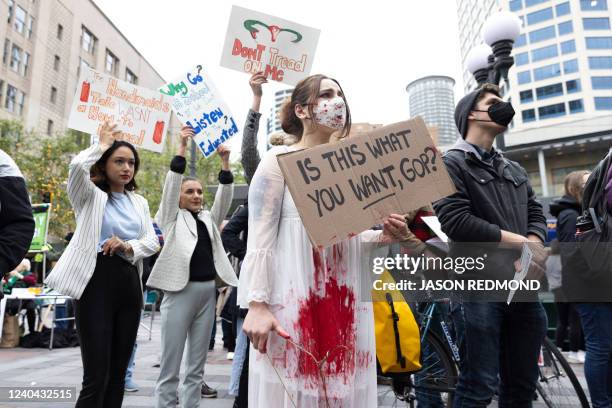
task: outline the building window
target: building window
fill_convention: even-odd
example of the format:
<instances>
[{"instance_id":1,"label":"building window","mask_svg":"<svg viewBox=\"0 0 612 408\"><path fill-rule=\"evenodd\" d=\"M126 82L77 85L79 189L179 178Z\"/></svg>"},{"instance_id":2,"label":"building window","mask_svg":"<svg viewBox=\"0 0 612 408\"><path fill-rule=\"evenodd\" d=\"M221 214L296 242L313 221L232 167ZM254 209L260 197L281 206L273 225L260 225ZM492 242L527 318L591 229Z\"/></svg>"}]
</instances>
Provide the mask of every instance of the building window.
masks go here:
<instances>
[{"instance_id":1,"label":"building window","mask_svg":"<svg viewBox=\"0 0 612 408\"><path fill-rule=\"evenodd\" d=\"M51 135L53 134L53 130L54 124L53 120L49 119L48 118L47 125L47 135Z\"/></svg>"},{"instance_id":2,"label":"building window","mask_svg":"<svg viewBox=\"0 0 612 408\"><path fill-rule=\"evenodd\" d=\"M5 107L8 111L16 114L21 115L23 111L25 96L25 94L14 87L10 85L7 85L7 93L5 103Z\"/></svg>"},{"instance_id":3,"label":"building window","mask_svg":"<svg viewBox=\"0 0 612 408\"><path fill-rule=\"evenodd\" d=\"M26 38L30 39L33 33L34 19L32 16L28 16L28 21L26 33Z\"/></svg>"},{"instance_id":4,"label":"building window","mask_svg":"<svg viewBox=\"0 0 612 408\"><path fill-rule=\"evenodd\" d=\"M569 109L570 113L576 113L583 112L584 108L582 99L577 100L569 101L568 106L569 104Z\"/></svg>"},{"instance_id":5,"label":"building window","mask_svg":"<svg viewBox=\"0 0 612 408\"><path fill-rule=\"evenodd\" d=\"M586 45L587 49L612 49L612 37L586 37Z\"/></svg>"},{"instance_id":6,"label":"building window","mask_svg":"<svg viewBox=\"0 0 612 408\"><path fill-rule=\"evenodd\" d=\"M518 82L519 86L521 84L525 84L531 82L531 75L530 71L523 71L525 72L520 72L517 74Z\"/></svg>"},{"instance_id":7,"label":"building window","mask_svg":"<svg viewBox=\"0 0 612 408\"><path fill-rule=\"evenodd\" d=\"M26 23L26 16L27 14L25 10L19 6L17 6L15 10L14 27L16 31L23 34L25 29Z\"/></svg>"},{"instance_id":8,"label":"building window","mask_svg":"<svg viewBox=\"0 0 612 408\"><path fill-rule=\"evenodd\" d=\"M532 62L536 62L542 60L558 56L558 52L556 44L545 47L535 49L531 51Z\"/></svg>"},{"instance_id":9,"label":"building window","mask_svg":"<svg viewBox=\"0 0 612 408\"><path fill-rule=\"evenodd\" d=\"M570 41L565 41L560 43L561 49L561 53L564 54L572 53L576 51L575 42L574 40L568 40Z\"/></svg>"},{"instance_id":10,"label":"building window","mask_svg":"<svg viewBox=\"0 0 612 408\"><path fill-rule=\"evenodd\" d=\"M612 97L595 97L595 106L596 110L612 110Z\"/></svg>"},{"instance_id":11,"label":"building window","mask_svg":"<svg viewBox=\"0 0 612 408\"><path fill-rule=\"evenodd\" d=\"M59 71L60 67L60 57L57 55L55 55L54 58L54 69L55 71Z\"/></svg>"},{"instance_id":12,"label":"building window","mask_svg":"<svg viewBox=\"0 0 612 408\"><path fill-rule=\"evenodd\" d=\"M545 119L562 116L566 114L565 102L556 104L545 106L538 108L538 115L540 120Z\"/></svg>"},{"instance_id":13,"label":"building window","mask_svg":"<svg viewBox=\"0 0 612 408\"><path fill-rule=\"evenodd\" d=\"M107 49L106 51L106 55L105 66L106 72L110 73L116 76L118 68L119 62L118 58L111 52Z\"/></svg>"},{"instance_id":14,"label":"building window","mask_svg":"<svg viewBox=\"0 0 612 408\"><path fill-rule=\"evenodd\" d=\"M527 103L533 101L533 94L532 90L528 90L524 91L521 91L519 95L520 97L520 102L523 103Z\"/></svg>"},{"instance_id":15,"label":"building window","mask_svg":"<svg viewBox=\"0 0 612 408\"><path fill-rule=\"evenodd\" d=\"M572 60L564 61L563 66L564 75L565 74L574 73L579 71L578 62L577 58Z\"/></svg>"},{"instance_id":16,"label":"building window","mask_svg":"<svg viewBox=\"0 0 612 408\"><path fill-rule=\"evenodd\" d=\"M550 26L537 30L531 31L529 34L529 39L530 43L533 43L547 40L556 37L555 30L555 26Z\"/></svg>"},{"instance_id":17,"label":"building window","mask_svg":"<svg viewBox=\"0 0 612 408\"><path fill-rule=\"evenodd\" d=\"M534 109L527 109L529 110L524 110L521 112L522 116L522 119L523 123L531 122L536 120L535 111Z\"/></svg>"},{"instance_id":18,"label":"building window","mask_svg":"<svg viewBox=\"0 0 612 408\"><path fill-rule=\"evenodd\" d=\"M612 69L612 57L608 56L604 56L600 57L588 57L589 64L589 68L592 69Z\"/></svg>"},{"instance_id":19,"label":"building window","mask_svg":"<svg viewBox=\"0 0 612 408\"><path fill-rule=\"evenodd\" d=\"M594 89L612 89L612 76L593 76L595 77L591 77L592 87Z\"/></svg>"},{"instance_id":20,"label":"building window","mask_svg":"<svg viewBox=\"0 0 612 408\"><path fill-rule=\"evenodd\" d=\"M522 9L522 0L510 0L509 5L510 11L517 11Z\"/></svg>"},{"instance_id":21,"label":"building window","mask_svg":"<svg viewBox=\"0 0 612 408\"><path fill-rule=\"evenodd\" d=\"M90 54L94 55L96 47L97 38L84 26L82 26L82 30L81 41L82 49Z\"/></svg>"},{"instance_id":22,"label":"building window","mask_svg":"<svg viewBox=\"0 0 612 408\"><path fill-rule=\"evenodd\" d=\"M126 69L125 76L125 80L129 83L133 84L137 84L138 80L137 76L131 71L127 68Z\"/></svg>"},{"instance_id":23,"label":"building window","mask_svg":"<svg viewBox=\"0 0 612 408\"><path fill-rule=\"evenodd\" d=\"M10 50L10 41L9 39L5 39L4 49L3 54L3 64L7 65L9 56Z\"/></svg>"},{"instance_id":24,"label":"building window","mask_svg":"<svg viewBox=\"0 0 612 408\"><path fill-rule=\"evenodd\" d=\"M50 98L50 102L54 104L56 103L57 99L57 88L53 86L51 88Z\"/></svg>"},{"instance_id":25,"label":"building window","mask_svg":"<svg viewBox=\"0 0 612 408\"><path fill-rule=\"evenodd\" d=\"M570 14L570 6L569 2L564 2L566 3L562 3L555 6L556 10L556 13L557 17L563 16L569 14Z\"/></svg>"},{"instance_id":26,"label":"building window","mask_svg":"<svg viewBox=\"0 0 612 408\"><path fill-rule=\"evenodd\" d=\"M556 63L554 64L548 65L540 68L534 69L534 80L539 81L537 80L542 80L558 76L561 74L560 64Z\"/></svg>"},{"instance_id":27,"label":"building window","mask_svg":"<svg viewBox=\"0 0 612 408\"><path fill-rule=\"evenodd\" d=\"M21 66L21 55L22 51L21 48L14 44L12 46L10 68L15 72L20 72Z\"/></svg>"},{"instance_id":28,"label":"building window","mask_svg":"<svg viewBox=\"0 0 612 408\"><path fill-rule=\"evenodd\" d=\"M4 88L4 81L2 80L0 80L0 107L2 103L2 100Z\"/></svg>"},{"instance_id":29,"label":"building window","mask_svg":"<svg viewBox=\"0 0 612 408\"><path fill-rule=\"evenodd\" d=\"M580 0L580 6L582 11L601 10L607 10L607 0Z\"/></svg>"},{"instance_id":30,"label":"building window","mask_svg":"<svg viewBox=\"0 0 612 408\"><path fill-rule=\"evenodd\" d=\"M515 59L515 63L517 66L524 65L529 63L529 57L527 52L523 52L523 53L516 54Z\"/></svg>"},{"instance_id":31,"label":"building window","mask_svg":"<svg viewBox=\"0 0 612 408\"><path fill-rule=\"evenodd\" d=\"M62 40L63 36L63 26L60 24L58 24L57 27L57 33L56 35L58 40Z\"/></svg>"},{"instance_id":32,"label":"building window","mask_svg":"<svg viewBox=\"0 0 612 408\"><path fill-rule=\"evenodd\" d=\"M559 36L560 36L574 32L573 31L572 21L568 21L566 22L565 22L558 24L558 32Z\"/></svg>"},{"instance_id":33,"label":"building window","mask_svg":"<svg viewBox=\"0 0 612 408\"><path fill-rule=\"evenodd\" d=\"M559 95L563 95L563 90L562 83L555 84L536 88L536 95L538 100L554 97Z\"/></svg>"},{"instance_id":34,"label":"building window","mask_svg":"<svg viewBox=\"0 0 612 408\"><path fill-rule=\"evenodd\" d=\"M82 70L86 68L89 68L90 66L85 60L81 59L80 60L78 71L78 75L80 75Z\"/></svg>"},{"instance_id":35,"label":"building window","mask_svg":"<svg viewBox=\"0 0 612 408\"><path fill-rule=\"evenodd\" d=\"M515 47L520 47L526 45L526 35L524 34L520 34L515 43Z\"/></svg>"},{"instance_id":36,"label":"building window","mask_svg":"<svg viewBox=\"0 0 612 408\"><path fill-rule=\"evenodd\" d=\"M525 5L526 9L528 7L536 6L535 5L547 2L550 0L525 0Z\"/></svg>"},{"instance_id":37,"label":"building window","mask_svg":"<svg viewBox=\"0 0 612 408\"><path fill-rule=\"evenodd\" d=\"M22 55L22 61L21 72L20 72L23 77L27 76L30 58L30 57L29 53L25 52Z\"/></svg>"},{"instance_id":38,"label":"building window","mask_svg":"<svg viewBox=\"0 0 612 408\"><path fill-rule=\"evenodd\" d=\"M14 0L8 0L8 15L7 22L10 23L13 14L14 6Z\"/></svg>"},{"instance_id":39,"label":"building window","mask_svg":"<svg viewBox=\"0 0 612 408\"><path fill-rule=\"evenodd\" d=\"M575 80L566 81L566 91L568 94L571 93L575 93L581 91L581 89L580 80L577 79Z\"/></svg>"},{"instance_id":40,"label":"building window","mask_svg":"<svg viewBox=\"0 0 612 408\"><path fill-rule=\"evenodd\" d=\"M610 30L610 22L609 18L583 18L583 26L585 30Z\"/></svg>"},{"instance_id":41,"label":"building window","mask_svg":"<svg viewBox=\"0 0 612 408\"><path fill-rule=\"evenodd\" d=\"M17 90L16 88L9 84L7 86L7 93L5 101L5 108L10 112L14 112L15 108L16 101L17 95Z\"/></svg>"},{"instance_id":42,"label":"building window","mask_svg":"<svg viewBox=\"0 0 612 408\"><path fill-rule=\"evenodd\" d=\"M528 25L532 25L535 24L552 19L553 17L553 13L552 8L547 8L542 10L541 10L527 14L527 21Z\"/></svg>"}]
</instances>

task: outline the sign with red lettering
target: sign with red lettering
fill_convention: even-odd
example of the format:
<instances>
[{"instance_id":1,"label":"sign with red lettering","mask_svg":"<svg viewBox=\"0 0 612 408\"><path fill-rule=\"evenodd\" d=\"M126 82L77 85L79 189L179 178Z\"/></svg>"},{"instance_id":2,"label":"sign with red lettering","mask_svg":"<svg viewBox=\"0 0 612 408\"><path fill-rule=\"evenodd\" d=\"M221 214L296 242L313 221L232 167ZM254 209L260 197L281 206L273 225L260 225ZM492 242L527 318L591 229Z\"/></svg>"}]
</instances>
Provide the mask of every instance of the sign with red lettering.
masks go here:
<instances>
[{"instance_id":1,"label":"sign with red lettering","mask_svg":"<svg viewBox=\"0 0 612 408\"><path fill-rule=\"evenodd\" d=\"M67 126L72 129L92 134L92 141L96 142L100 127L106 121L117 124L117 128L122 131L124 140L138 147L157 152L162 152L170 120L172 98L157 91L143 88L89 68L82 68Z\"/></svg>"},{"instance_id":2,"label":"sign with red lettering","mask_svg":"<svg viewBox=\"0 0 612 408\"><path fill-rule=\"evenodd\" d=\"M248 73L263 71L269 79L293 85L309 75L311 68L319 36L320 30L305 26L276 17L233 5L221 60L221 65L228 68Z\"/></svg>"}]
</instances>

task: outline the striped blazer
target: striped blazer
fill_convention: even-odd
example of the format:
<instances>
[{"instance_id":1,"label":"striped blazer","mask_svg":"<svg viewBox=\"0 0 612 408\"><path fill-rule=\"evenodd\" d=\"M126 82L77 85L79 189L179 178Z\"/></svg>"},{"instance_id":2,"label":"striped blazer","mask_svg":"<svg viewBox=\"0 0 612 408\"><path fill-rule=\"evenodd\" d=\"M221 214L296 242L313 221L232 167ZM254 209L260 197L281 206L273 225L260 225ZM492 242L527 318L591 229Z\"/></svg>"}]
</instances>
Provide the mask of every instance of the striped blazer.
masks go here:
<instances>
[{"instance_id":1,"label":"striped blazer","mask_svg":"<svg viewBox=\"0 0 612 408\"><path fill-rule=\"evenodd\" d=\"M67 191L76 216L76 227L73 237L55 266L45 281L47 285L63 294L79 299L82 295L96 267L97 249L100 240L102 223L108 196L105 192L96 186L90 179L90 169L102 155L103 151L97 143L78 154L70 164ZM141 219L141 225L138 239L128 241L133 250L133 254L128 260L136 266L141 277L143 269L142 260L156 253L160 248L158 240L153 227L147 200L141 196L132 192L126 192Z\"/></svg>"},{"instance_id":2,"label":"striped blazer","mask_svg":"<svg viewBox=\"0 0 612 408\"><path fill-rule=\"evenodd\" d=\"M198 239L196 221L188 210L179 208L180 193L183 175L169 170L166 178L159 210L156 216L156 222L164 234L164 246L152 270L146 286L169 291L179 291L185 288L189 281L190 271L190 261ZM219 184L214 202L210 211L202 210L197 217L205 224L211 241L215 268L217 273L216 280L217 286L237 286L238 280L223 246L219 228L231 206L234 184Z\"/></svg>"}]
</instances>

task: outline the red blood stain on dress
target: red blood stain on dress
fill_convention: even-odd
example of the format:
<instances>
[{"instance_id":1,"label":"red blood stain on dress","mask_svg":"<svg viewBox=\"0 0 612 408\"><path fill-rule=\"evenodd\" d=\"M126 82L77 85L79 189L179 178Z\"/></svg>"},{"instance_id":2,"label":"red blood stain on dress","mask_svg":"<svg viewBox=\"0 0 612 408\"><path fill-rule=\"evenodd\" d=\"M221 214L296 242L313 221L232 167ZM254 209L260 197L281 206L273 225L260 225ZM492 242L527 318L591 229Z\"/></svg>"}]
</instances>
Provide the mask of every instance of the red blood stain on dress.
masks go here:
<instances>
[{"instance_id":1,"label":"red blood stain on dress","mask_svg":"<svg viewBox=\"0 0 612 408\"><path fill-rule=\"evenodd\" d=\"M356 337L355 316L355 296L353 290L344 284L340 285L334 277L330 277L325 283L323 294L311 289L306 299L300 301L298 317L295 328L302 347L314 355L317 361L321 361L329 353L328 358L320 373L316 360L303 351L298 351L298 376L307 378L306 384L312 387L319 387L321 383L321 376L341 375L346 384L353 376L355 371L355 361L354 357Z\"/></svg>"}]
</instances>

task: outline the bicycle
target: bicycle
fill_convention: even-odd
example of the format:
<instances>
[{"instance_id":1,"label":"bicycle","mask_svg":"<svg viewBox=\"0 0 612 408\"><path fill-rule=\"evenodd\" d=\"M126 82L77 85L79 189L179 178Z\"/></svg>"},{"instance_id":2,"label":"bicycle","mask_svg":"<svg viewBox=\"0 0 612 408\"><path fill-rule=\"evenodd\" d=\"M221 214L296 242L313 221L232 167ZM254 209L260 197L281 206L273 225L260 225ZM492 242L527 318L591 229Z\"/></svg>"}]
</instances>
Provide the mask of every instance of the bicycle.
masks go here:
<instances>
[{"instance_id":1,"label":"bicycle","mask_svg":"<svg viewBox=\"0 0 612 408\"><path fill-rule=\"evenodd\" d=\"M423 306L423 312L419 313L421 340L422 369L415 373L391 375L393 391L397 400L406 402L413 408L415 401L428 403L432 406L452 408L460 361L459 347L455 342L447 308L441 306L449 303L447 299L440 301L427 301ZM575 407L587 408L590 406L586 395L573 370L561 352L547 336L543 342L538 363L539 377L536 386L535 400L541 398L548 408ZM441 336L432 330L432 321L439 320ZM573 394L566 391L571 386Z\"/></svg>"}]
</instances>

